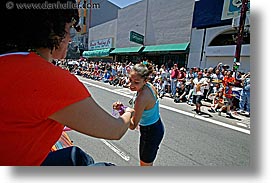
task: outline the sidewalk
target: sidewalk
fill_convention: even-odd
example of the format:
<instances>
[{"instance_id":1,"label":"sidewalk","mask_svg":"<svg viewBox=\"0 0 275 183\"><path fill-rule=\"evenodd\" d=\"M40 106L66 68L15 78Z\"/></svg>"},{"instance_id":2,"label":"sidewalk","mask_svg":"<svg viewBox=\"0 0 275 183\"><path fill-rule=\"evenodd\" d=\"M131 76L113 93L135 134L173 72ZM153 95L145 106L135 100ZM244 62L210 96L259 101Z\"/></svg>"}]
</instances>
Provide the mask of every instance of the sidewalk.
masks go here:
<instances>
[{"instance_id":1,"label":"sidewalk","mask_svg":"<svg viewBox=\"0 0 275 183\"><path fill-rule=\"evenodd\" d=\"M250 117L246 117L248 116L238 114L236 111L232 111L232 114L233 118L227 117L226 113L221 112L221 116L218 115L218 111L214 113L209 111L210 109L211 104L210 102L202 101L201 112L203 113L200 115L198 115L195 110L195 105L192 106L186 103L187 102L181 103L175 103L174 100L167 95L160 99L160 101L163 100L169 103L169 106L177 108L190 113L194 114L194 116L201 116L201 117L215 120L232 125L247 129L250 129Z\"/></svg>"}]
</instances>

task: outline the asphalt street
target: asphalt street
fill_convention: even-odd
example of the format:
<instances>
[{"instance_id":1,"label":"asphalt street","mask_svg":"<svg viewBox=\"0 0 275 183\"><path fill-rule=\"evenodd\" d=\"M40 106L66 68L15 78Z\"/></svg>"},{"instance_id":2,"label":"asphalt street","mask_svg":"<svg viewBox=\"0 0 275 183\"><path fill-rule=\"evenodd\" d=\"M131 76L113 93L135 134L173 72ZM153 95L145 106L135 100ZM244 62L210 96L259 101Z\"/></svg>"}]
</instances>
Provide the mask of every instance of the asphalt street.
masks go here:
<instances>
[{"instance_id":1,"label":"asphalt street","mask_svg":"<svg viewBox=\"0 0 275 183\"><path fill-rule=\"evenodd\" d=\"M184 103L175 104L171 98L164 97L161 101L161 107L160 111L165 127L165 135L156 160L154 166L231 166L245 167L250 165L250 119L243 116L236 116L236 119L226 118L225 115L219 116L215 113L210 113L207 106L202 107L204 115L197 115L193 110L195 106L190 106ZM92 138L74 131L68 132L75 145L79 146L89 153L97 161L105 161L114 163L119 166L139 166L138 146L139 142L139 129L133 131L129 130L123 138L118 141L114 141ZM100 82L78 77L82 81L91 93L95 100L107 111L111 114L112 110L112 103L118 100L125 104L127 104L133 93L126 88L116 87Z\"/></svg>"}]
</instances>

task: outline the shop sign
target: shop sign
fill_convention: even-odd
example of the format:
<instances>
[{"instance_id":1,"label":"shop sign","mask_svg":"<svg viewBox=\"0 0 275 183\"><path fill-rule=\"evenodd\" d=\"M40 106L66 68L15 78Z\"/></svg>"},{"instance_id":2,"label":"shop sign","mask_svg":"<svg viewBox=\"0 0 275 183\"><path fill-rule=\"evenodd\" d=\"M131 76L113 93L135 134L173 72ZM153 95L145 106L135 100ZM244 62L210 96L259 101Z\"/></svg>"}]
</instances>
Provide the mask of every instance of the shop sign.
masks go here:
<instances>
[{"instance_id":1,"label":"shop sign","mask_svg":"<svg viewBox=\"0 0 275 183\"><path fill-rule=\"evenodd\" d=\"M106 39L95 40L90 42L89 50L95 50L99 49L112 48L113 46L113 38L104 38Z\"/></svg>"},{"instance_id":2,"label":"shop sign","mask_svg":"<svg viewBox=\"0 0 275 183\"><path fill-rule=\"evenodd\" d=\"M224 0L223 10L221 20L230 19L240 16L240 12L242 7L242 0ZM248 10L247 15L249 14L250 4L250 2L248 2Z\"/></svg>"},{"instance_id":3,"label":"shop sign","mask_svg":"<svg viewBox=\"0 0 275 183\"><path fill-rule=\"evenodd\" d=\"M143 46L144 42L144 36L136 32L132 31L130 33L130 41L140 44L142 44Z\"/></svg>"}]
</instances>

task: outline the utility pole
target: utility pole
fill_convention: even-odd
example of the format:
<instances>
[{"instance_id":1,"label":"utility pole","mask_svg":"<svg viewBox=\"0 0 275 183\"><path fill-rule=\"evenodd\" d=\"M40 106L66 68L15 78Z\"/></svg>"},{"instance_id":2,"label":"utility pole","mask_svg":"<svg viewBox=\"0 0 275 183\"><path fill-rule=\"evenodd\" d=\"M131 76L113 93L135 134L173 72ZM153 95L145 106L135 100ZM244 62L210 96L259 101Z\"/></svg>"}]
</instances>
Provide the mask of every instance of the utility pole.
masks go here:
<instances>
[{"instance_id":1,"label":"utility pole","mask_svg":"<svg viewBox=\"0 0 275 183\"><path fill-rule=\"evenodd\" d=\"M144 35L144 41L143 46L147 45L146 44L147 30L148 18L149 4L149 0L146 0L146 7L145 20Z\"/></svg>"},{"instance_id":2,"label":"utility pole","mask_svg":"<svg viewBox=\"0 0 275 183\"><path fill-rule=\"evenodd\" d=\"M240 57L242 45L244 33L244 29L246 17L246 13L248 10L248 1L250 0L242 0L242 3L241 12L239 25L238 34L236 46L235 55L234 59L233 70L235 71L235 75L236 77L236 72L238 69L240 65Z\"/></svg>"}]
</instances>

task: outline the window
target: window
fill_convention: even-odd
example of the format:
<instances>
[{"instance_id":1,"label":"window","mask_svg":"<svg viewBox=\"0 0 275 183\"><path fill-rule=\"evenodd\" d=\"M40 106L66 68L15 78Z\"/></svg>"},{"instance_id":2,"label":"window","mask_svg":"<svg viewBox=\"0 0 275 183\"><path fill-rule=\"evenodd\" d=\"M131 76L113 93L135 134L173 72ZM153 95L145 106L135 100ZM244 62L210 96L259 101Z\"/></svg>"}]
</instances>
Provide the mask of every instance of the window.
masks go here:
<instances>
[{"instance_id":1,"label":"window","mask_svg":"<svg viewBox=\"0 0 275 183\"><path fill-rule=\"evenodd\" d=\"M210 44L208 45L211 46L219 46L232 45L236 45L237 37L238 33L237 30L231 30L233 31L228 31L221 34L214 38ZM247 31L244 33L243 40L242 44L250 44L250 33Z\"/></svg>"}]
</instances>

